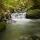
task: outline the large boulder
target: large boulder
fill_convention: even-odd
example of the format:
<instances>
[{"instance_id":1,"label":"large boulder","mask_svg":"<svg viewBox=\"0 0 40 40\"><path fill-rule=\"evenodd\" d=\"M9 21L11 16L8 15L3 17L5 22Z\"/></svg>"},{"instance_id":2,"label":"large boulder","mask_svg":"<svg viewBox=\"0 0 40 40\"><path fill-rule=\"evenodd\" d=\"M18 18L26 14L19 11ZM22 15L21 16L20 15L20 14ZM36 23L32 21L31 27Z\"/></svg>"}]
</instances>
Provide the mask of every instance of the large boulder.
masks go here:
<instances>
[{"instance_id":1,"label":"large boulder","mask_svg":"<svg viewBox=\"0 0 40 40\"><path fill-rule=\"evenodd\" d=\"M36 19L40 19L40 9L35 9L31 10L32 9L28 10L28 13L26 13L26 18Z\"/></svg>"}]
</instances>

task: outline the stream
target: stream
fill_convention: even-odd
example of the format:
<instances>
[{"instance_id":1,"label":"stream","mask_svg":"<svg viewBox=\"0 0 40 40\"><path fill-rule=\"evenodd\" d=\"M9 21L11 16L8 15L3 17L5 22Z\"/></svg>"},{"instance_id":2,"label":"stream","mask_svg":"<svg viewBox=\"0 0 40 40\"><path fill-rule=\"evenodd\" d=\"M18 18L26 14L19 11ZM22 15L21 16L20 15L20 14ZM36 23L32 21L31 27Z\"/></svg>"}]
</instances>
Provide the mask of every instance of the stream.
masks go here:
<instances>
[{"instance_id":1,"label":"stream","mask_svg":"<svg viewBox=\"0 0 40 40\"><path fill-rule=\"evenodd\" d=\"M26 40L30 39L31 40L28 36L31 36L28 34L32 33L39 37L40 37L40 19L26 19L25 16L26 13L22 14L22 13L17 14L17 13L10 15L12 16L11 20L8 21L8 24L6 24L6 30L2 32L1 31L0 40Z\"/></svg>"}]
</instances>

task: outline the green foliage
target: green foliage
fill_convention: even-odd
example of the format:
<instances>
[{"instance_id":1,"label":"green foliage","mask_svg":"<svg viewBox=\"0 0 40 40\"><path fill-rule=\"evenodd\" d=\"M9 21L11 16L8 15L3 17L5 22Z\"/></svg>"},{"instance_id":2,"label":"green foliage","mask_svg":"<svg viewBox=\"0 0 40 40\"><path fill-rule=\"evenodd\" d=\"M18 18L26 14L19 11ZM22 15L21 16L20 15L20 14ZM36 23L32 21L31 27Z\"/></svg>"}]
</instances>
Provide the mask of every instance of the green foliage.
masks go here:
<instances>
[{"instance_id":1,"label":"green foliage","mask_svg":"<svg viewBox=\"0 0 40 40\"><path fill-rule=\"evenodd\" d=\"M24 10L30 7L31 7L32 3L32 1L28 0L4 0L4 4L9 10L11 8L15 10L21 10L21 12L24 8Z\"/></svg>"},{"instance_id":2,"label":"green foliage","mask_svg":"<svg viewBox=\"0 0 40 40\"><path fill-rule=\"evenodd\" d=\"M28 8L28 16L32 18L40 18L40 0L32 0L33 2L33 3L32 7Z\"/></svg>"},{"instance_id":3,"label":"green foliage","mask_svg":"<svg viewBox=\"0 0 40 40\"><path fill-rule=\"evenodd\" d=\"M33 8L40 9L40 0L33 0L34 4L33 6L35 7Z\"/></svg>"},{"instance_id":4,"label":"green foliage","mask_svg":"<svg viewBox=\"0 0 40 40\"><path fill-rule=\"evenodd\" d=\"M0 15L3 14L5 15L5 12L7 12L8 9L9 11L13 11L13 10L15 11L16 10L17 12L19 11L20 12L21 11L22 12L23 11L23 12L28 10L28 15L31 15L31 16L36 16L36 15L39 15L40 12L39 11L40 10L40 0L2 0L2 1L0 0ZM37 10L38 9L38 10ZM37 12L36 11L37 11Z\"/></svg>"}]
</instances>

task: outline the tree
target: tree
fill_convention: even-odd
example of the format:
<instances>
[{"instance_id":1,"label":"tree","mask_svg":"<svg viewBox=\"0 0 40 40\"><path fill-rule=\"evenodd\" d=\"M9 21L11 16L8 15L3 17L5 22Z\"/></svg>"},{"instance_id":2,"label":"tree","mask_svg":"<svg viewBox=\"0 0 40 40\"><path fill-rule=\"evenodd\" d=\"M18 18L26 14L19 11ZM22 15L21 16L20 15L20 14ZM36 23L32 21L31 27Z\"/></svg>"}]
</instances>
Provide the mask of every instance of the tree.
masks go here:
<instances>
[{"instance_id":1,"label":"tree","mask_svg":"<svg viewBox=\"0 0 40 40\"><path fill-rule=\"evenodd\" d=\"M28 8L27 12L28 12L26 15L28 15L28 18L34 18L35 19L35 18L37 19L40 18L40 0L32 0L33 1L33 4L32 7ZM27 17L27 16L26 17Z\"/></svg>"},{"instance_id":2,"label":"tree","mask_svg":"<svg viewBox=\"0 0 40 40\"><path fill-rule=\"evenodd\" d=\"M30 17L31 16L32 17L36 16L37 18L39 16L40 17L39 15L40 11L40 0L0 0L0 7L1 11L0 9L0 15L3 14L1 15L5 15L5 10L7 13L7 9L8 10L12 12L15 12L13 11L18 12L29 12L26 14ZM36 10L37 12L37 17L36 14ZM35 14L34 15L34 13L35 13Z\"/></svg>"}]
</instances>

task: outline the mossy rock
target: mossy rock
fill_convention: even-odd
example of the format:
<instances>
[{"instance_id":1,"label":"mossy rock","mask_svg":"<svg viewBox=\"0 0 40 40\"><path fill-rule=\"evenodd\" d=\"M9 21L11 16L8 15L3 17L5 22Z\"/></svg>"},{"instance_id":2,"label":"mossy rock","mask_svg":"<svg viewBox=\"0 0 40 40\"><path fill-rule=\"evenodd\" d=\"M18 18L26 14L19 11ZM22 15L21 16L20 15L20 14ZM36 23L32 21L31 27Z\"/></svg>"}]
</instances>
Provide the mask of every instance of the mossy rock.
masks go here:
<instances>
[{"instance_id":1,"label":"mossy rock","mask_svg":"<svg viewBox=\"0 0 40 40\"><path fill-rule=\"evenodd\" d=\"M40 18L40 9L35 9L31 10L32 9L28 10L27 16L28 14L29 18L36 18L34 19L38 18L36 19Z\"/></svg>"},{"instance_id":2,"label":"mossy rock","mask_svg":"<svg viewBox=\"0 0 40 40\"><path fill-rule=\"evenodd\" d=\"M0 32L5 30L6 28L6 24L2 22L0 24Z\"/></svg>"}]
</instances>

